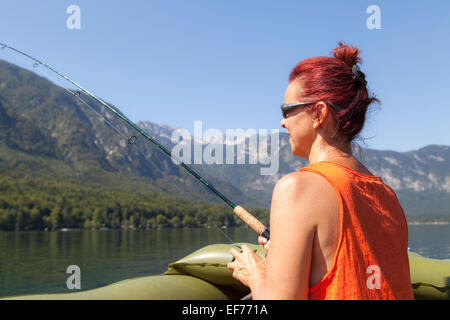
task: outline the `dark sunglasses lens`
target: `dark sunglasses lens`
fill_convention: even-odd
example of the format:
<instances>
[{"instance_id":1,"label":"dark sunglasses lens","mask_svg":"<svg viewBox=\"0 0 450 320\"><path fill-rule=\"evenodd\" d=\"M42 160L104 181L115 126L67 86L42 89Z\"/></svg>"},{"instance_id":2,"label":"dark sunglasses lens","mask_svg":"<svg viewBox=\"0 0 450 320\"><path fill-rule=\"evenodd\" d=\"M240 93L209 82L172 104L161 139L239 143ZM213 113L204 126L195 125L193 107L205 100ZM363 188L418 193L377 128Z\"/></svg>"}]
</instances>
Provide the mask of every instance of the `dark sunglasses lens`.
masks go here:
<instances>
[{"instance_id":1,"label":"dark sunglasses lens","mask_svg":"<svg viewBox=\"0 0 450 320\"><path fill-rule=\"evenodd\" d=\"M291 105L287 105L285 104L281 106L281 110L282 112L283 118L287 118L290 111L296 108L298 106Z\"/></svg>"},{"instance_id":2,"label":"dark sunglasses lens","mask_svg":"<svg viewBox=\"0 0 450 320\"><path fill-rule=\"evenodd\" d=\"M283 104L281 107L283 118L287 118L288 115L290 111L299 107L302 109L306 106L312 104L316 103L314 102L302 102L304 103L292 104Z\"/></svg>"},{"instance_id":3,"label":"dark sunglasses lens","mask_svg":"<svg viewBox=\"0 0 450 320\"><path fill-rule=\"evenodd\" d=\"M287 118L288 114L288 113L291 108L288 107L288 105L284 104L282 105L281 106L281 110L283 118Z\"/></svg>"}]
</instances>

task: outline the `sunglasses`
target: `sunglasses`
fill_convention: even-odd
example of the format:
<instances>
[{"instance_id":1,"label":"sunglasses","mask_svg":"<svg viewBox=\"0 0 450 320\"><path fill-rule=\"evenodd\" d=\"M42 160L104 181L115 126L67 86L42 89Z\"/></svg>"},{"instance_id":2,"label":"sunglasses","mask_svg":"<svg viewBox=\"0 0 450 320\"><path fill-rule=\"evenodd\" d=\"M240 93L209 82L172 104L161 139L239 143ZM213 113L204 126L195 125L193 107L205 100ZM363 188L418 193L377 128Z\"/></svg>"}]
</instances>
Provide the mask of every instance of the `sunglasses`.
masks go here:
<instances>
[{"instance_id":1,"label":"sunglasses","mask_svg":"<svg viewBox=\"0 0 450 320\"><path fill-rule=\"evenodd\" d=\"M298 108L299 107L305 107L305 106L317 103L318 102L300 102L302 103L289 104L285 104L281 105L281 111L284 119L285 117L285 120L288 116L288 113L294 109Z\"/></svg>"},{"instance_id":2,"label":"sunglasses","mask_svg":"<svg viewBox=\"0 0 450 320\"><path fill-rule=\"evenodd\" d=\"M302 103L289 104L285 104L281 105L281 111L284 119L285 118L286 119L287 118L290 111L299 107L305 107L305 106L317 103L318 102L300 102ZM330 103L326 103L330 105L338 111L341 111L345 109L336 104Z\"/></svg>"}]
</instances>

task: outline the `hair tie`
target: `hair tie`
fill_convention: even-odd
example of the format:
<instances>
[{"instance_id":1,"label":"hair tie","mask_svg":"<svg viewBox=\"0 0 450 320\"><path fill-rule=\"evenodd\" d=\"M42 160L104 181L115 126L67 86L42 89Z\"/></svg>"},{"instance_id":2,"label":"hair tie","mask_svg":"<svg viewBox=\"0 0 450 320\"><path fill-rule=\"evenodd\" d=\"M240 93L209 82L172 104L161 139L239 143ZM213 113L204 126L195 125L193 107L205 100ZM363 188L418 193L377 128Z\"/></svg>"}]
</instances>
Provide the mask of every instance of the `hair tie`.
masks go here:
<instances>
[{"instance_id":1,"label":"hair tie","mask_svg":"<svg viewBox=\"0 0 450 320\"><path fill-rule=\"evenodd\" d=\"M351 78L355 79L362 84L365 85L367 84L367 81L365 80L363 75L358 65L354 64L352 68L353 77Z\"/></svg>"}]
</instances>

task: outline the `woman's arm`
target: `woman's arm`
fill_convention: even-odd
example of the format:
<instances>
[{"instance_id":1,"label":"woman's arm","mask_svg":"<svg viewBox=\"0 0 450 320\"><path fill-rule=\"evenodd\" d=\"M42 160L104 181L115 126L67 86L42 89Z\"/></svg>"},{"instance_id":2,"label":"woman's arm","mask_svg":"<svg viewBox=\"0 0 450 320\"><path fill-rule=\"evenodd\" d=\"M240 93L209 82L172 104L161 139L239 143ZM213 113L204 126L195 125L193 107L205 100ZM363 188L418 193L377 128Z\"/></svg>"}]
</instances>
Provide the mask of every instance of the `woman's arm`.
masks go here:
<instances>
[{"instance_id":1,"label":"woman's arm","mask_svg":"<svg viewBox=\"0 0 450 320\"><path fill-rule=\"evenodd\" d=\"M261 295L262 299L308 299L308 294L312 247L316 225L316 219L313 206L315 201L320 201L314 191L314 178L302 172L294 172L282 178L275 186L272 199L270 223L271 233L271 245L266 260L266 264L264 289ZM254 300L259 298L259 292L253 292Z\"/></svg>"},{"instance_id":2,"label":"woman's arm","mask_svg":"<svg viewBox=\"0 0 450 320\"><path fill-rule=\"evenodd\" d=\"M308 299L310 270L313 244L319 218L323 213L329 211L327 204L328 193L324 189L323 180L316 174L308 172L294 172L283 177L276 185L273 193L270 217L271 238L270 247L265 261L247 248L240 253L232 248L232 254L237 258L234 264L229 265L235 271L233 276L251 288L253 299Z\"/></svg>"}]
</instances>

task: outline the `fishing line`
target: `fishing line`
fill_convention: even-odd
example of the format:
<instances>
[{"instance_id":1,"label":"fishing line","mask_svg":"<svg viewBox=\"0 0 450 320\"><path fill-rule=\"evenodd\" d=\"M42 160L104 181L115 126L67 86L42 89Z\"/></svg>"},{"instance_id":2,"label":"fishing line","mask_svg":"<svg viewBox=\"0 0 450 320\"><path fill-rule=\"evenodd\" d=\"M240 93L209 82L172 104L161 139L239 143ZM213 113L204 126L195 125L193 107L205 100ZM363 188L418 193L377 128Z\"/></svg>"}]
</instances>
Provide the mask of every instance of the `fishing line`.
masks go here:
<instances>
[{"instance_id":1,"label":"fishing line","mask_svg":"<svg viewBox=\"0 0 450 320\"><path fill-rule=\"evenodd\" d=\"M233 244L234 242L223 230L222 231L220 227L216 226L217 229L227 238L230 242L231 243Z\"/></svg>"},{"instance_id":2,"label":"fishing line","mask_svg":"<svg viewBox=\"0 0 450 320\"><path fill-rule=\"evenodd\" d=\"M82 94L83 92L79 90L71 90L63 86L59 86L65 90L87 107L90 110L102 121L104 122L126 140L127 140L129 144L134 144L136 141L138 136L135 135L129 136L117 129L115 125L88 103L83 99L82 98ZM147 156L138 148L135 149L145 158L147 158ZM35 67L36 62L33 66L36 68L37 66ZM115 110L119 113L121 111Z\"/></svg>"},{"instance_id":3,"label":"fishing line","mask_svg":"<svg viewBox=\"0 0 450 320\"><path fill-rule=\"evenodd\" d=\"M133 135L134 136L129 137L120 131L108 120L98 112L90 105L85 101L81 98L81 92L79 91L71 91L71 90L64 87L63 86L64 89L75 97L79 100L87 107L93 112L101 119L104 121L113 129L120 135L126 139L127 139L129 144L133 144L137 140L137 136ZM220 227L216 225L215 227L216 227L232 245L236 241L233 241L227 233L223 231ZM137 148L136 149L137 151L146 158L142 151Z\"/></svg>"},{"instance_id":4,"label":"fishing line","mask_svg":"<svg viewBox=\"0 0 450 320\"><path fill-rule=\"evenodd\" d=\"M72 91L68 89L63 87L64 89L70 93L71 93L86 106L100 118L106 123L120 135L126 139L130 139L125 134L120 131L108 120L98 112L91 106L80 97L81 93L77 92L72 92Z\"/></svg>"},{"instance_id":5,"label":"fishing line","mask_svg":"<svg viewBox=\"0 0 450 320\"><path fill-rule=\"evenodd\" d=\"M237 205L232 202L215 188L196 172L176 157L171 154L172 153L156 140L151 137L120 112L112 107L104 101L71 79L51 67L45 63L15 48L2 43L0 43L0 46L3 51L6 47L16 53L17 53L30 59L34 62L32 67L36 68L41 65L66 80L105 107L137 131L141 135L154 144L168 156L194 176L198 180L220 198L228 205L232 208L234 213L256 232L268 239L270 238L270 234L269 229L265 227L262 223L241 206ZM130 144L134 144L136 141L138 136L134 135L127 139ZM76 94L79 96L82 94Z\"/></svg>"},{"instance_id":6,"label":"fishing line","mask_svg":"<svg viewBox=\"0 0 450 320\"><path fill-rule=\"evenodd\" d=\"M82 92L77 90L73 91L64 87L63 87L65 90L72 94L86 106L100 118L104 121L113 129L128 141L129 144L134 144L139 136L141 134L130 136L126 135L117 129L106 117L102 115L97 111L90 105L81 98L81 94ZM137 150L145 157L146 157L138 148ZM115 110L119 113L121 111Z\"/></svg>"},{"instance_id":7,"label":"fishing line","mask_svg":"<svg viewBox=\"0 0 450 320\"><path fill-rule=\"evenodd\" d=\"M89 109L99 118L106 123L120 135L127 140L129 144L134 144L139 136L134 135L130 136L126 135L115 127L106 117L101 114L93 107L83 99L81 98L82 94L82 92L78 90L71 90L65 87L61 86L61 87L80 101ZM220 227L216 225L215 227L216 227L232 245L236 241L233 241L227 233L223 231ZM137 148L136 149L140 154L146 158L147 158L142 151Z\"/></svg>"}]
</instances>

